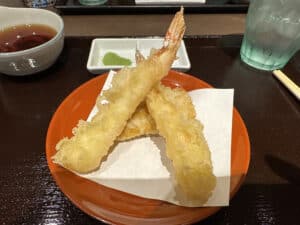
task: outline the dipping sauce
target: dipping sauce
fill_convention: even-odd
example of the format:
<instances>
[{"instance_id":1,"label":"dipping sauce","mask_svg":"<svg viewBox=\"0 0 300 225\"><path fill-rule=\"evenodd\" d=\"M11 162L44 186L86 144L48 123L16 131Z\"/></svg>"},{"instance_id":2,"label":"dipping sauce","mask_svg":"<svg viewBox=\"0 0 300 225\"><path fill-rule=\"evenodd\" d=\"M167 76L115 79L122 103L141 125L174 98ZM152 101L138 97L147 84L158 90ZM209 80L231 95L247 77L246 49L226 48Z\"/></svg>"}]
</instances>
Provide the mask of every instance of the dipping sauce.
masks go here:
<instances>
[{"instance_id":1,"label":"dipping sauce","mask_svg":"<svg viewBox=\"0 0 300 225\"><path fill-rule=\"evenodd\" d=\"M131 60L120 56L117 54L113 52L107 52L104 56L102 62L103 60L103 64L107 66L108 65L119 65L130 66L132 64Z\"/></svg>"},{"instance_id":2,"label":"dipping sauce","mask_svg":"<svg viewBox=\"0 0 300 225\"><path fill-rule=\"evenodd\" d=\"M2 29L0 32L0 53L7 52L14 52L28 49L42 44L48 41L54 37L57 33L57 31L51 27L46 25L38 24L22 24L24 25L19 25Z\"/></svg>"}]
</instances>

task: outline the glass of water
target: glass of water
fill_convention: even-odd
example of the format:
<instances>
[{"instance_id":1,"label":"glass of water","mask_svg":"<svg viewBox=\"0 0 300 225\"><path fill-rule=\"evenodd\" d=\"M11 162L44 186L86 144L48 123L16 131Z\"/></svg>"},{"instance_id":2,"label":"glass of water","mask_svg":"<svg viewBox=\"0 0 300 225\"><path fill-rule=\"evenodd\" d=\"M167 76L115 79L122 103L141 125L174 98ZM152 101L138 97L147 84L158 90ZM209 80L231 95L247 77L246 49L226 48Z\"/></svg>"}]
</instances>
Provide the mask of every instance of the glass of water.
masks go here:
<instances>
[{"instance_id":1,"label":"glass of water","mask_svg":"<svg viewBox=\"0 0 300 225\"><path fill-rule=\"evenodd\" d=\"M251 0L246 21L246 28L240 53L242 60L247 64L253 67L264 70L272 70L279 69L285 66L290 59L297 51L300 47L300 0Z\"/></svg>"}]
</instances>

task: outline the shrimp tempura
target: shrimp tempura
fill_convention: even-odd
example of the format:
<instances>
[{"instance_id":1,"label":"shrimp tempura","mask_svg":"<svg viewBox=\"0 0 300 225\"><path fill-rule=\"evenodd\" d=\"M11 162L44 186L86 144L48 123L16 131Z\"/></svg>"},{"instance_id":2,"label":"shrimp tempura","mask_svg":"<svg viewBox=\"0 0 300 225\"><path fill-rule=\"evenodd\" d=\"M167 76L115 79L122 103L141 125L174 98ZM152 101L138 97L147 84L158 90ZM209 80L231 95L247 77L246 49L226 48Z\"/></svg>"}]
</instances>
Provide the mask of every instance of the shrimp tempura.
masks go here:
<instances>
[{"instance_id":1,"label":"shrimp tempura","mask_svg":"<svg viewBox=\"0 0 300 225\"><path fill-rule=\"evenodd\" d=\"M137 109L136 111L127 123L126 126L121 134L118 138L118 141L124 141L142 136L153 135L159 134L158 133L155 122L151 115L150 115L147 107L144 101ZM160 90L165 93L163 94L169 96L169 99L179 111L181 107L186 109L182 112L182 116L190 119L195 118L196 114L195 111L194 106L189 95L184 89L180 88L175 88L173 89L168 88Z\"/></svg>"},{"instance_id":2,"label":"shrimp tempura","mask_svg":"<svg viewBox=\"0 0 300 225\"><path fill-rule=\"evenodd\" d=\"M133 115L128 121L125 128L124 129L117 139L119 141L124 141L142 136L159 134L158 133L154 120L150 114L149 113L147 108L145 104L145 102L143 102L137 109Z\"/></svg>"},{"instance_id":3,"label":"shrimp tempura","mask_svg":"<svg viewBox=\"0 0 300 225\"><path fill-rule=\"evenodd\" d=\"M186 107L177 108L173 100L170 89L161 85L157 85L148 95L146 101L148 109L155 122L160 135L164 137L166 142L166 150L167 156L171 159L175 173L176 182L189 201L196 201L199 203L205 203L211 195L216 183L216 177L214 176L209 148L202 131L203 127L201 123L194 118L190 118L185 115Z\"/></svg>"},{"instance_id":4,"label":"shrimp tempura","mask_svg":"<svg viewBox=\"0 0 300 225\"><path fill-rule=\"evenodd\" d=\"M119 71L114 77L112 81L112 87L103 93L102 97L109 102L99 107L99 111L90 122L80 121L77 127L73 129L74 136L70 138L63 138L56 146L57 152L53 158L55 162L71 170L81 173L85 173L90 172L98 168L103 157L107 155L111 146L123 130L126 125L127 121L133 114L138 106L146 97L151 90L163 77L167 75L170 68L174 60L185 30L185 25L183 15L183 7L174 17L166 34L164 47L147 59L137 64L136 68L125 68Z\"/></svg>"},{"instance_id":5,"label":"shrimp tempura","mask_svg":"<svg viewBox=\"0 0 300 225\"><path fill-rule=\"evenodd\" d=\"M144 101L137 109L136 111L127 123L123 131L118 138L118 141L124 141L138 137L142 136L158 134L156 127L155 122L152 117L149 113ZM175 106L179 109L183 106L186 110L183 112L185 117L191 118L195 118L196 115L194 107L191 100L189 96L185 90L181 88L177 88L173 89L165 89L161 90L166 92L164 93L169 96L169 100L173 102L174 106ZM141 62L145 60L145 58L139 50L137 49L135 54L136 62ZM151 49L150 56L154 54L155 55L158 50L156 49ZM100 99L96 103L101 104Z\"/></svg>"}]
</instances>

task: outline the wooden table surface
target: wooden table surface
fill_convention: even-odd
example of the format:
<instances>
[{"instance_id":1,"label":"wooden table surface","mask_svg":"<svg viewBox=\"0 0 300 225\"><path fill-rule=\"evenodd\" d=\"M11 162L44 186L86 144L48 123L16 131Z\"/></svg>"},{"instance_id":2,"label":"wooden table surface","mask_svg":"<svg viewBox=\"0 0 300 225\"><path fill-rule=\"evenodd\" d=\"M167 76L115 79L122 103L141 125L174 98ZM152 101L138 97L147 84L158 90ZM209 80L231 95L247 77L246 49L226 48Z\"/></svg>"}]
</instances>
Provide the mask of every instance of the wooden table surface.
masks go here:
<instances>
[{"instance_id":1,"label":"wooden table surface","mask_svg":"<svg viewBox=\"0 0 300 225\"><path fill-rule=\"evenodd\" d=\"M222 208L218 213L199 223L204 224L254 225L259 224L299 224L300 203L300 153L300 107L299 102L270 73L253 69L242 63L239 57L239 50L241 42L241 35L226 36L186 37L185 40L192 67L188 73L201 79L218 88L235 88L234 104L243 118L248 129L251 145L251 159L249 171L243 185L231 201L229 207ZM86 68L86 63L92 38L67 37L65 41L65 47L56 64L49 69L36 75L24 77L13 77L0 74L0 153L0 224L102 224L75 207L62 193L53 180L50 174L45 157L45 141L46 133L51 117L64 98L76 87L96 76L89 73ZM300 80L300 56L296 55L283 70L299 84Z\"/></svg>"}]
</instances>

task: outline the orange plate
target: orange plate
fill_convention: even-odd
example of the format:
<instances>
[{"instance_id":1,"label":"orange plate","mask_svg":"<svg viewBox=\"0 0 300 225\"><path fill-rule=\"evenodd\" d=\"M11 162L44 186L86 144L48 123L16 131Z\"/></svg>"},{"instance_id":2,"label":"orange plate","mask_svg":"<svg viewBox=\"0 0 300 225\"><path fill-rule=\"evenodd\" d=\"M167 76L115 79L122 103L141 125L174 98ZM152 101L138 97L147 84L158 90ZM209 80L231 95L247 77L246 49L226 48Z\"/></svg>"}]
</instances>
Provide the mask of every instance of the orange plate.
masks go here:
<instances>
[{"instance_id":1,"label":"orange plate","mask_svg":"<svg viewBox=\"0 0 300 225\"><path fill-rule=\"evenodd\" d=\"M79 119L86 119L95 103L95 100L101 89L106 79L107 73L90 80L79 87L75 90L64 100L55 113L49 125L46 141L46 154L49 168L57 184L66 196L78 207L89 215L98 219L109 223L126 224L141 224L145 225L160 224L182 224L193 223L203 219L211 215L220 209L220 207L203 207L191 208L178 206L158 200L147 199L139 197L109 188L80 177L61 167L53 163L51 158L55 153L55 145L62 137L71 136L71 129L76 126ZM230 197L234 195L240 186L247 172L250 159L250 145L247 130L241 117L236 109L234 109L233 116L232 141L231 166L231 178ZM174 71L170 71L169 75L162 80L164 84L172 87L176 86L180 86L187 90L197 89L211 87L210 85L192 76Z\"/></svg>"}]
</instances>

